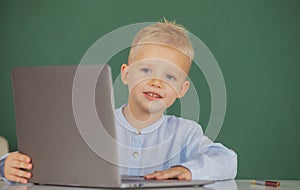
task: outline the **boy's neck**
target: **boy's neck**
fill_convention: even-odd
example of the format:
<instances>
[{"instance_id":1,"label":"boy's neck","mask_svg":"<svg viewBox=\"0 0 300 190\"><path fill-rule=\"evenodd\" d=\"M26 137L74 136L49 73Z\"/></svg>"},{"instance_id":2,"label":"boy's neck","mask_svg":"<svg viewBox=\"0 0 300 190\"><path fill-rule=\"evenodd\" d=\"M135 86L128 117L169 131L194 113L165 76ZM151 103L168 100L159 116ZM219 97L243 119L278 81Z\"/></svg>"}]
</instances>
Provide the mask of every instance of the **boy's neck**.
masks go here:
<instances>
[{"instance_id":1,"label":"boy's neck","mask_svg":"<svg viewBox=\"0 0 300 190\"><path fill-rule=\"evenodd\" d=\"M154 123L160 119L163 113L157 113L153 114L149 112L140 112L136 113L132 110L130 109L128 105L124 107L123 107L122 111L124 116L128 122L133 127L137 129L141 129L145 128Z\"/></svg>"}]
</instances>

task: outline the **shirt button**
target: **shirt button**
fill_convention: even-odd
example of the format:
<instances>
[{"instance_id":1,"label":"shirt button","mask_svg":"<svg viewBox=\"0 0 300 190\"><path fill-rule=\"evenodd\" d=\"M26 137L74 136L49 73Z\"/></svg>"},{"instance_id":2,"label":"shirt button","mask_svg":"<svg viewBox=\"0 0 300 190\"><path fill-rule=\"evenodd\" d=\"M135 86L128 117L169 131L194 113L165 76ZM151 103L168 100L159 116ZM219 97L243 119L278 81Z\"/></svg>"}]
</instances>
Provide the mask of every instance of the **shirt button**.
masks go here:
<instances>
[{"instance_id":1,"label":"shirt button","mask_svg":"<svg viewBox=\"0 0 300 190\"><path fill-rule=\"evenodd\" d=\"M138 129L136 132L136 135L140 135L141 133L140 129L139 131Z\"/></svg>"},{"instance_id":2,"label":"shirt button","mask_svg":"<svg viewBox=\"0 0 300 190\"><path fill-rule=\"evenodd\" d=\"M139 156L138 152L133 152L132 155L135 159L136 158Z\"/></svg>"}]
</instances>

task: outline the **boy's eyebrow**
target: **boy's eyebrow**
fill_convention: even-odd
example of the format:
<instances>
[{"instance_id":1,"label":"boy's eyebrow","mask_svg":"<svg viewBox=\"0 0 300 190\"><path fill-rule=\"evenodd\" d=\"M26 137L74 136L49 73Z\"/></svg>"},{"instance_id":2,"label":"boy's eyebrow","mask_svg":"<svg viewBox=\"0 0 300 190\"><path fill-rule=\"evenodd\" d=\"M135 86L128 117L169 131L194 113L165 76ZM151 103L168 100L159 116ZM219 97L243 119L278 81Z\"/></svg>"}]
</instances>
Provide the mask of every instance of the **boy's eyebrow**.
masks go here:
<instances>
[{"instance_id":1,"label":"boy's eyebrow","mask_svg":"<svg viewBox=\"0 0 300 190\"><path fill-rule=\"evenodd\" d=\"M148 59L143 59L133 62L133 64L135 63L139 63L152 64L156 64L158 62L167 63L173 65L177 68L183 72L184 72L183 70L178 67L175 63L168 61L164 59L154 58L146 58Z\"/></svg>"}]
</instances>

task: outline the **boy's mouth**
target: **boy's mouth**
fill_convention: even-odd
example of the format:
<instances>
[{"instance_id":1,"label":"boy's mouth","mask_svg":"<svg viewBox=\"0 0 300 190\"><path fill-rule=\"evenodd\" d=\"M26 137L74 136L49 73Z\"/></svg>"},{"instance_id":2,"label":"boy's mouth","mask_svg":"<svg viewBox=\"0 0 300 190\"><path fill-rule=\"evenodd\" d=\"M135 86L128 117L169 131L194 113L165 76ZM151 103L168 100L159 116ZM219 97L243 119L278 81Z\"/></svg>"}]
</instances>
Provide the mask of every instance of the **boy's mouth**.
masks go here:
<instances>
[{"instance_id":1,"label":"boy's mouth","mask_svg":"<svg viewBox=\"0 0 300 190\"><path fill-rule=\"evenodd\" d=\"M162 98L162 96L156 93L152 92L143 92L148 98L153 99L158 99Z\"/></svg>"}]
</instances>

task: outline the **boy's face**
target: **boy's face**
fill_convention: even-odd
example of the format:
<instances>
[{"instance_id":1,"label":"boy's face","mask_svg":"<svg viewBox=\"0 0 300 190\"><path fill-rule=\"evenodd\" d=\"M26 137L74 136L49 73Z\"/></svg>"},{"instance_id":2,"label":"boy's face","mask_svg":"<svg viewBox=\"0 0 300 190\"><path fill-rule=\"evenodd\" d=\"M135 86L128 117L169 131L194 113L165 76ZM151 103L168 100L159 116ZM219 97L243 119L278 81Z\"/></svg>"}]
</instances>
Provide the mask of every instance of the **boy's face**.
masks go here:
<instances>
[{"instance_id":1,"label":"boy's face","mask_svg":"<svg viewBox=\"0 0 300 190\"><path fill-rule=\"evenodd\" d=\"M131 109L131 110L147 112L153 113L162 112L173 104L176 99L184 96L189 87L189 81L186 80L190 65L190 61L188 57L179 51L173 48L165 46L152 44L145 45L141 45L135 50L134 55L129 61L128 65L123 63L121 70L122 74L122 80L124 84L128 85L129 95L128 103Z\"/></svg>"}]
</instances>

